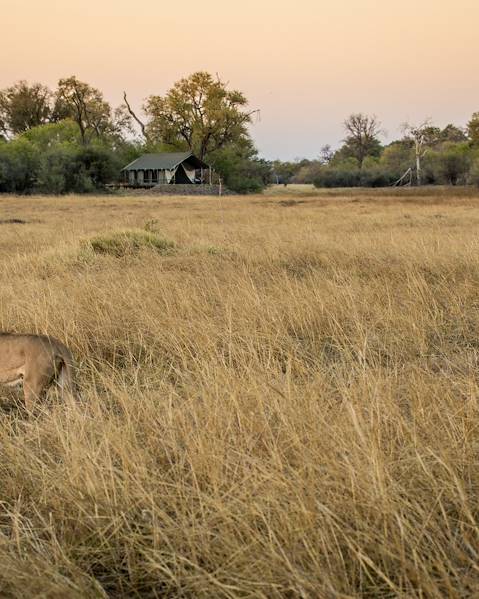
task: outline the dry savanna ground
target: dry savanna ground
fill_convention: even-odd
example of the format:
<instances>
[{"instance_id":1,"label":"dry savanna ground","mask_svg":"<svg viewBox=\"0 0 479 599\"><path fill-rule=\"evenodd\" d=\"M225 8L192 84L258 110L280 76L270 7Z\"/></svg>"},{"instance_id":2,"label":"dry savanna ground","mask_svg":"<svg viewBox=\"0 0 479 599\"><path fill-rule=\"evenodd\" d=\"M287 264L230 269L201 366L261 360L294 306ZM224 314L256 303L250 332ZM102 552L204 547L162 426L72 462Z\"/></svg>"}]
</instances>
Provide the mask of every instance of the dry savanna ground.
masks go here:
<instances>
[{"instance_id":1,"label":"dry savanna ground","mask_svg":"<svg viewBox=\"0 0 479 599\"><path fill-rule=\"evenodd\" d=\"M80 403L65 405L54 390L31 418L24 414L20 394L2 390L0 398L0 596L9 598L194 597L246 598L469 597L479 596L479 370L479 191L341 192L280 189L278 193L244 198L78 197L0 197L0 329L47 333L66 341L79 362Z\"/></svg>"}]
</instances>

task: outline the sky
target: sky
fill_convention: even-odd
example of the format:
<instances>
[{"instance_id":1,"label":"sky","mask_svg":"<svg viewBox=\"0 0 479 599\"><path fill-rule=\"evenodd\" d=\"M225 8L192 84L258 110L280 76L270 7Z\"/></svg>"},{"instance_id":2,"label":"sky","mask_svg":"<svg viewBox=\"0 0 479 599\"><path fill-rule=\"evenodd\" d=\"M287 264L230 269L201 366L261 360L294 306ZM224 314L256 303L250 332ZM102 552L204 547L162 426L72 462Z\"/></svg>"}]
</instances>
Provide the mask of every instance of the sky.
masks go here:
<instances>
[{"instance_id":1,"label":"sky","mask_svg":"<svg viewBox=\"0 0 479 599\"><path fill-rule=\"evenodd\" d=\"M118 106L126 89L132 106L139 109L147 95L165 93L176 80L201 69L216 74L247 96L251 109L260 109L260 116L250 129L261 155L269 159L315 158L324 144L339 145L344 136L342 121L354 111L375 114L383 124L386 144L399 136L402 121L420 122L429 117L440 127L452 122L463 127L474 111L479 111L479 0L465 0L279 0L214 0L170 2L159 0L41 0L0 0L0 89L20 80L38 81L54 87L58 79L72 74L102 90L107 100Z\"/></svg>"}]
</instances>

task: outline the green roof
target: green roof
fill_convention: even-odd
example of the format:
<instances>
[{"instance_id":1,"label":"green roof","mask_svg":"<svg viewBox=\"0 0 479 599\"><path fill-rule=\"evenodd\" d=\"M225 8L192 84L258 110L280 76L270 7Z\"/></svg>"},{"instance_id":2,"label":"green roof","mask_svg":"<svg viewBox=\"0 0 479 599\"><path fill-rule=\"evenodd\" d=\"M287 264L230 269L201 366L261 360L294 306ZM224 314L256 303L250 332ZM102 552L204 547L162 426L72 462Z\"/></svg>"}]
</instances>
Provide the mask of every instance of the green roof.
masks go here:
<instances>
[{"instance_id":1,"label":"green roof","mask_svg":"<svg viewBox=\"0 0 479 599\"><path fill-rule=\"evenodd\" d=\"M156 153L144 154L123 168L122 170L145 170L149 169L156 170L172 170L185 161L194 168L208 168L209 166L195 156L194 156L192 152L178 152L176 153Z\"/></svg>"}]
</instances>

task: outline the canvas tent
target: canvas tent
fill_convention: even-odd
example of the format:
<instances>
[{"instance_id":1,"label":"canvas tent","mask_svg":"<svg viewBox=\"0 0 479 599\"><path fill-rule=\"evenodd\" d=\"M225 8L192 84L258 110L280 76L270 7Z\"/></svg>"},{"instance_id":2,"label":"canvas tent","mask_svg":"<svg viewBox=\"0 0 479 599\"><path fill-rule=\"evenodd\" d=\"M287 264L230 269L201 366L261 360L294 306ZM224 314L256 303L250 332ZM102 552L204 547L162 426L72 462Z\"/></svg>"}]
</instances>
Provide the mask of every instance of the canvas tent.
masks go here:
<instances>
[{"instance_id":1,"label":"canvas tent","mask_svg":"<svg viewBox=\"0 0 479 599\"><path fill-rule=\"evenodd\" d=\"M144 154L126 166L122 170L122 180L123 184L134 187L152 187L157 185L172 184L190 185L199 184L211 184L212 174L211 167L189 152L181 153L166 153Z\"/></svg>"}]
</instances>

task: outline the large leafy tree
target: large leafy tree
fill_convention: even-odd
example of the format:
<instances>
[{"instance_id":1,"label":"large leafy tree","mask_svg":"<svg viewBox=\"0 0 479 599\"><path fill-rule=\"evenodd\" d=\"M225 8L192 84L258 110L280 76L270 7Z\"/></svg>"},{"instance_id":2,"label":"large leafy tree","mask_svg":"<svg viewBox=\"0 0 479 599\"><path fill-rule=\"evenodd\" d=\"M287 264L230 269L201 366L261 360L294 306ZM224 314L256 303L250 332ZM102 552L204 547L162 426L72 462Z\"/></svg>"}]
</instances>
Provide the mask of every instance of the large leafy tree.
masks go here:
<instances>
[{"instance_id":1,"label":"large leafy tree","mask_svg":"<svg viewBox=\"0 0 479 599\"><path fill-rule=\"evenodd\" d=\"M360 113L353 113L343 123L346 134L343 147L340 152L343 158L356 158L360 169L364 161L367 156L379 156L381 149L381 145L378 138L381 133L381 125L375 115L371 116Z\"/></svg>"},{"instance_id":2,"label":"large leafy tree","mask_svg":"<svg viewBox=\"0 0 479 599\"><path fill-rule=\"evenodd\" d=\"M191 150L202 159L207 155L248 137L247 127L255 111L247 110L247 99L240 91L228 89L225 83L206 72L197 72L186 78L180 79L164 96L152 95L147 99L144 109L149 119L143 131L150 142L165 144L171 147Z\"/></svg>"},{"instance_id":3,"label":"large leafy tree","mask_svg":"<svg viewBox=\"0 0 479 599\"><path fill-rule=\"evenodd\" d=\"M15 84L5 89L0 91L0 133L7 137L15 136L35 127L42 125L50 121L52 117L52 93L47 87L39 83L28 84L26 81L20 81Z\"/></svg>"},{"instance_id":4,"label":"large leafy tree","mask_svg":"<svg viewBox=\"0 0 479 599\"><path fill-rule=\"evenodd\" d=\"M99 138L113 132L115 128L114 123L114 116L111 107L99 90L84 82L79 80L74 76L60 79L56 94L54 115L57 120L71 118L78 126L82 143L85 144L95 137Z\"/></svg>"}]
</instances>

